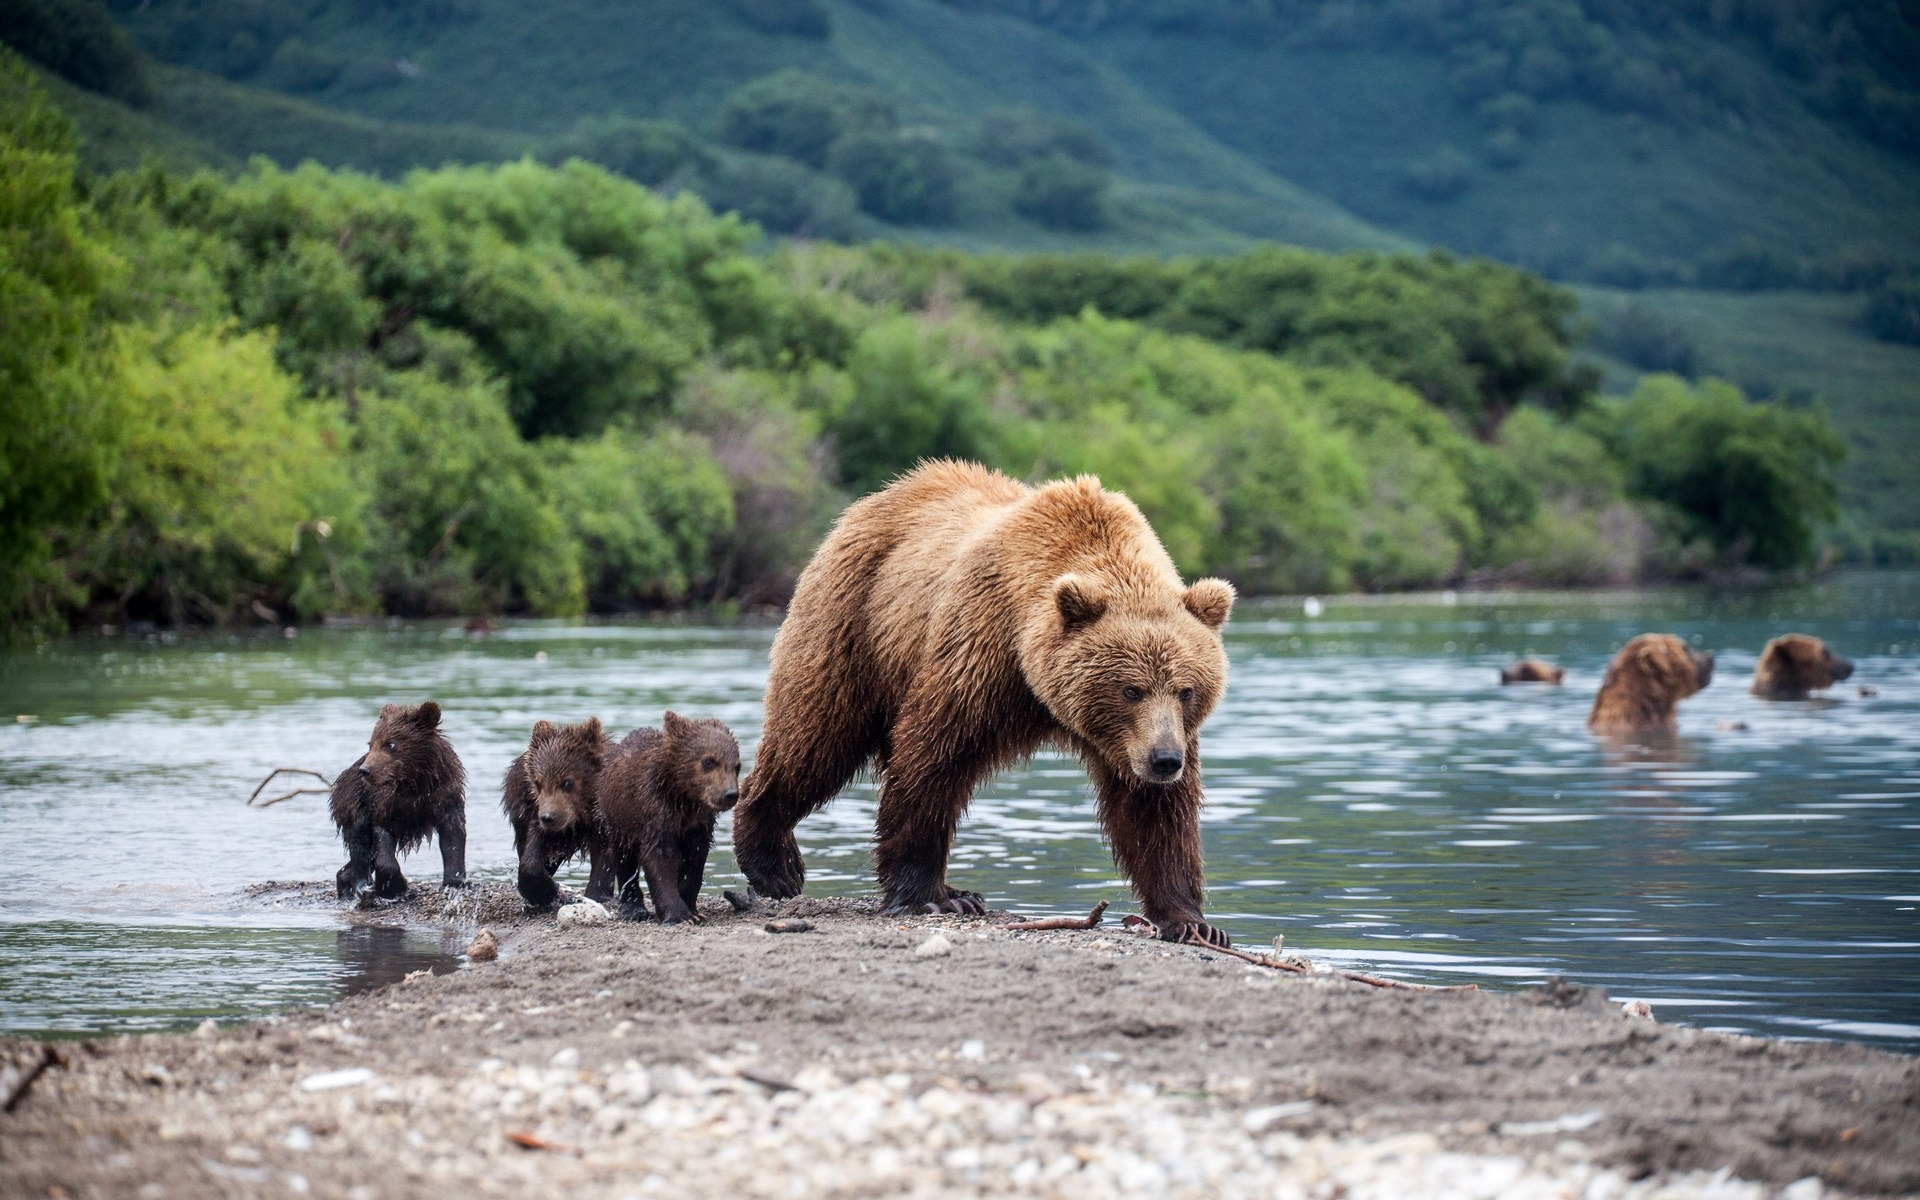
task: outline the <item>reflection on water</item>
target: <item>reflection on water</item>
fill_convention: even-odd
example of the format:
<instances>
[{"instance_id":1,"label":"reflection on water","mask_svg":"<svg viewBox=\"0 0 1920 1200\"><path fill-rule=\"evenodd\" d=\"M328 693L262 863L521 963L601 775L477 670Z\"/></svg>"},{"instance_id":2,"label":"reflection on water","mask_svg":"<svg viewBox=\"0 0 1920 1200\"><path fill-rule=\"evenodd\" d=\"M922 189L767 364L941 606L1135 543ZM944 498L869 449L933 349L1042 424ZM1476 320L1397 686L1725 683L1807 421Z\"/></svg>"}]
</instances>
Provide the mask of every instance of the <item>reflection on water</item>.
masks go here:
<instances>
[{"instance_id":1,"label":"reflection on water","mask_svg":"<svg viewBox=\"0 0 1920 1200\"><path fill-rule=\"evenodd\" d=\"M1430 980L1521 986L1557 972L1650 1002L1663 1019L1780 1035L1848 1038L1920 1050L1920 575L1859 575L1812 587L1732 594L1697 591L1332 600L1311 620L1298 602L1243 602L1228 630L1233 681L1205 736L1210 913L1245 945L1276 936L1324 961ZM317 797L253 811L241 801L273 766L341 767L359 752L380 702L436 697L471 777L469 868L478 878L511 879L511 836L497 809L498 780L536 718L656 724L665 707L728 720L752 756L772 628L520 623L485 641L423 625L306 631L298 638L84 639L0 658L5 709L37 719L0 728L0 799L14 854L0 888L0 1030L142 1029L315 1002L452 962L465 937L354 926L331 908L263 907L240 890L263 879L329 879L343 854ZM955 879L1023 912L1073 912L1128 897L1100 843L1082 769L1046 753L980 790L954 851ZM1584 733L1584 715L1608 655L1630 636L1655 628L1719 651L1715 685L1680 707L1680 736L1604 742ZM1763 704L1744 691L1760 646L1789 629L1821 635L1858 663L1855 679L1822 701ZM871 889L872 786L863 783L800 827L814 892ZM1568 667L1567 686L1498 686L1497 667L1526 654ZM737 885L723 825L708 886ZM431 884L437 869L430 848L408 861L409 876Z\"/></svg>"}]
</instances>

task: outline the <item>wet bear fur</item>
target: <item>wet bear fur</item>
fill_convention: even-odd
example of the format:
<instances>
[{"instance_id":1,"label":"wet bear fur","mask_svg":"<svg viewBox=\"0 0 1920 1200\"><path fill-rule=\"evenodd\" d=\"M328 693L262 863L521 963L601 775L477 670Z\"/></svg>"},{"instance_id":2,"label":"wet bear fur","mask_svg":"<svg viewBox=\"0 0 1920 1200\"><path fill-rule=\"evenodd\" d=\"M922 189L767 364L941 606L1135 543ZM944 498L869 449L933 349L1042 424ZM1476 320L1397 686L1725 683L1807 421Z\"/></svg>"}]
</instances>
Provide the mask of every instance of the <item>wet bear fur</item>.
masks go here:
<instances>
[{"instance_id":1,"label":"wet bear fur","mask_svg":"<svg viewBox=\"0 0 1920 1200\"><path fill-rule=\"evenodd\" d=\"M1711 682L1714 664L1714 653L1691 650L1681 638L1666 634L1642 634L1629 641L1610 662L1588 719L1589 729L1596 733L1609 734L1676 731L1675 709L1679 701L1699 692Z\"/></svg>"},{"instance_id":2,"label":"wet bear fur","mask_svg":"<svg viewBox=\"0 0 1920 1200\"><path fill-rule=\"evenodd\" d=\"M603 902L612 898L611 878L605 872L599 837L598 788L605 761L614 748L596 716L581 724L559 728L544 719L533 726L527 749L510 764L503 782L502 807L512 827L517 864L517 890L527 904L540 909L553 904L559 891L552 877L563 864L585 851L592 865L586 896Z\"/></svg>"},{"instance_id":3,"label":"wet bear fur","mask_svg":"<svg viewBox=\"0 0 1920 1200\"><path fill-rule=\"evenodd\" d=\"M641 881L661 922L669 924L700 920L697 903L717 816L733 807L739 796L740 753L737 741L725 724L715 719L689 720L668 710L661 729L638 728L624 738L604 767L598 792L599 818L607 862L619 890L619 912L626 919L639 920L648 916Z\"/></svg>"},{"instance_id":4,"label":"wet bear fur","mask_svg":"<svg viewBox=\"0 0 1920 1200\"><path fill-rule=\"evenodd\" d=\"M1539 659L1524 659L1500 670L1501 685L1524 683L1544 683L1552 685L1563 684L1565 670Z\"/></svg>"},{"instance_id":5,"label":"wet bear fur","mask_svg":"<svg viewBox=\"0 0 1920 1200\"><path fill-rule=\"evenodd\" d=\"M1820 638L1802 634L1789 634L1770 640L1765 647L1756 668L1750 690L1755 697L1771 700L1806 700L1812 690L1825 689L1850 677L1855 666L1851 661L1834 654Z\"/></svg>"},{"instance_id":6,"label":"wet bear fur","mask_svg":"<svg viewBox=\"0 0 1920 1200\"><path fill-rule=\"evenodd\" d=\"M871 763L881 780L875 859L888 911L983 913L983 897L948 885L945 870L958 821L979 781L1044 746L1062 746L1079 756L1097 787L1097 811L1115 859L1166 940L1226 941L1202 916L1200 727L1222 696L1228 670L1220 633L1234 600L1230 584L1211 578L1184 587L1169 556L1134 503L1088 476L1033 488L973 464L935 461L847 509L805 570L773 647L765 730L733 821L735 855L757 893L779 899L799 894L806 874L792 830Z\"/></svg>"},{"instance_id":7,"label":"wet bear fur","mask_svg":"<svg viewBox=\"0 0 1920 1200\"><path fill-rule=\"evenodd\" d=\"M369 888L381 899L400 899L409 888L398 864L398 854L410 851L430 837L437 837L443 861L443 886L458 887L466 885L464 862L466 831L464 804L465 776L462 764L440 728L441 708L431 700L417 706L385 704L370 736L368 751L338 776L330 791L330 812L348 851L348 861L335 876L340 897L355 897Z\"/></svg>"}]
</instances>

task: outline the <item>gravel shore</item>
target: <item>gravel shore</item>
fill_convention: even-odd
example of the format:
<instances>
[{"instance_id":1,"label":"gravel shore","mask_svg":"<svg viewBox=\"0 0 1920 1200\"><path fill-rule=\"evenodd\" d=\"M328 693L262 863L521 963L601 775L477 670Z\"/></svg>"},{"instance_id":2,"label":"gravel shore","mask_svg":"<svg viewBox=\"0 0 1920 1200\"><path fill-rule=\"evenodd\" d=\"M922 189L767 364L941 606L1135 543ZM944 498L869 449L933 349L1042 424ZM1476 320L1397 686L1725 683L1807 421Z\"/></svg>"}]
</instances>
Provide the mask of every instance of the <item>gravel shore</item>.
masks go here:
<instances>
[{"instance_id":1,"label":"gravel shore","mask_svg":"<svg viewBox=\"0 0 1920 1200\"><path fill-rule=\"evenodd\" d=\"M64 1197L566 1195L570 1197L1104 1196L1739 1198L1905 1195L1920 1191L1920 1060L1846 1044L1790 1043L1695 1031L1627 1017L1597 992L1566 986L1519 994L1382 990L1328 976L1301 977L1127 934L1113 921L1089 931L1008 932L989 919L880 917L871 899L807 900L740 913L711 898L699 928L614 923L560 928L553 914L526 915L508 889L489 884L446 899L430 886L402 907L358 919L449 923L498 935L499 957L447 975L419 975L316 1011L196 1033L67 1043L0 1042L0 1098L46 1063L0 1123L0 1195ZM262 888L260 903L328 903L323 888ZM775 917L810 930L768 934Z\"/></svg>"}]
</instances>

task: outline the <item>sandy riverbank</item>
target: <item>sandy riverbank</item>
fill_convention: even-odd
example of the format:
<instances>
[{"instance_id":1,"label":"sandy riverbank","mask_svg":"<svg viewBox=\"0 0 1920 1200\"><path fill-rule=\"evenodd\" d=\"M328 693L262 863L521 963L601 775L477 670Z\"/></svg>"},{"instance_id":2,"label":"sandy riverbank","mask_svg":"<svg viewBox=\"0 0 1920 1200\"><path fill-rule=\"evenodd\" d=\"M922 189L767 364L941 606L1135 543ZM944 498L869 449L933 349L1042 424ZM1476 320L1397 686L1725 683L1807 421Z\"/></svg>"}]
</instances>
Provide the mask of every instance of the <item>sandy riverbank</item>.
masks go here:
<instances>
[{"instance_id":1,"label":"sandy riverbank","mask_svg":"<svg viewBox=\"0 0 1920 1200\"><path fill-rule=\"evenodd\" d=\"M299 1195L355 1197L570 1196L1099 1195L1754 1197L1920 1192L1920 1060L1847 1044L1789 1043L1716 1034L1630 1019L1592 991L1415 993L1285 974L1119 930L1013 933L961 918L881 918L870 900L800 900L781 911L812 923L808 933L765 933L772 906L740 915L712 897L702 928L618 924L562 931L496 885L473 889L448 906L435 888L371 920L451 921L500 934L502 957L448 975L415 977L320 1010L196 1034L72 1042L0 1121L0 1194L11 1196ZM262 891L261 903L331 903L313 886ZM0 1063L38 1062L38 1043L0 1041Z\"/></svg>"}]
</instances>

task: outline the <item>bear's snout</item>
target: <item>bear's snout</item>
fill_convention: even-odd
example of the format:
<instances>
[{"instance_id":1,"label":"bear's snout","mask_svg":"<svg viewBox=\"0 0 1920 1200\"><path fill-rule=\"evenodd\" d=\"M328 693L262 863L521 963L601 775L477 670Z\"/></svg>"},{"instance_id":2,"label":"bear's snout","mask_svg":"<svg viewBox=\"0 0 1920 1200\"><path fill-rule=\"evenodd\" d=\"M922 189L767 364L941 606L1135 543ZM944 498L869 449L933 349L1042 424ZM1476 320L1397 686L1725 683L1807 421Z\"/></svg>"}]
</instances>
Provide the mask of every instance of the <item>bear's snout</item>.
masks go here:
<instances>
[{"instance_id":1,"label":"bear's snout","mask_svg":"<svg viewBox=\"0 0 1920 1200\"><path fill-rule=\"evenodd\" d=\"M541 810L538 815L539 822L545 828L551 829L557 825L559 820L559 814L553 810Z\"/></svg>"},{"instance_id":2,"label":"bear's snout","mask_svg":"<svg viewBox=\"0 0 1920 1200\"><path fill-rule=\"evenodd\" d=\"M1155 779L1163 781L1170 780L1181 772L1184 762L1184 754L1177 748L1154 747L1148 754L1148 763L1149 769Z\"/></svg>"},{"instance_id":3,"label":"bear's snout","mask_svg":"<svg viewBox=\"0 0 1920 1200\"><path fill-rule=\"evenodd\" d=\"M1835 655L1831 662L1831 671L1833 680L1837 682L1847 680L1854 671L1854 663L1850 660Z\"/></svg>"},{"instance_id":4,"label":"bear's snout","mask_svg":"<svg viewBox=\"0 0 1920 1200\"><path fill-rule=\"evenodd\" d=\"M739 798L739 792L737 787L726 790L722 796L719 811L729 811L734 807Z\"/></svg>"},{"instance_id":5,"label":"bear's snout","mask_svg":"<svg viewBox=\"0 0 1920 1200\"><path fill-rule=\"evenodd\" d=\"M1693 658L1700 688L1705 688L1711 681L1714 669L1715 656L1713 651L1697 652L1690 652Z\"/></svg>"}]
</instances>

